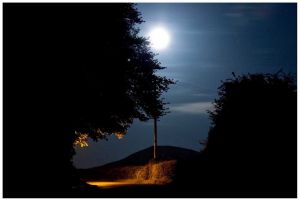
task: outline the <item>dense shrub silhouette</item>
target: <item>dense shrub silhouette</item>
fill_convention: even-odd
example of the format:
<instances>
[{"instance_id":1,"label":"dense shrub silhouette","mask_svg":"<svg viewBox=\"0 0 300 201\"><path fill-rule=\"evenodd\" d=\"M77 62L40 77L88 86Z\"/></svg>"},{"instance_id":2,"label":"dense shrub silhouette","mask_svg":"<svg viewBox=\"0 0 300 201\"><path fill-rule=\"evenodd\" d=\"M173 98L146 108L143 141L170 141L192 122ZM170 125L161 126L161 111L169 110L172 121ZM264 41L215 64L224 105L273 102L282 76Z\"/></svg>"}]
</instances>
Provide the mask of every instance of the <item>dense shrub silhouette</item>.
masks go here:
<instances>
[{"instance_id":1,"label":"dense shrub silhouette","mask_svg":"<svg viewBox=\"0 0 300 201\"><path fill-rule=\"evenodd\" d=\"M295 80L292 76L281 73L275 74L252 74L234 77L223 82L219 89L219 97L214 103L215 109L209 112L212 123L209 133L206 146L201 155L200 159L194 161L185 167L181 167L180 171L191 172L187 178L196 178L199 183L197 190L210 197L296 197L297 175L297 104ZM179 180L185 180L180 175Z\"/></svg>"}]
</instances>

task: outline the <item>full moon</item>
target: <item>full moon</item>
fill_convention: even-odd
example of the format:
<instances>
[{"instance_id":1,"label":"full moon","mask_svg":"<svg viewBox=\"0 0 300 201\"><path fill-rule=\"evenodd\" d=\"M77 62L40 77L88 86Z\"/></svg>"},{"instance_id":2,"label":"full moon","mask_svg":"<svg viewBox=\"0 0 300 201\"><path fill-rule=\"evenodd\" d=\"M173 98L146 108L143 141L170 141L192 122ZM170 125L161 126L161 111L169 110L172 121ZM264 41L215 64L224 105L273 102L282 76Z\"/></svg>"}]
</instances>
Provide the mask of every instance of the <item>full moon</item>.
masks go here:
<instances>
[{"instance_id":1,"label":"full moon","mask_svg":"<svg viewBox=\"0 0 300 201\"><path fill-rule=\"evenodd\" d=\"M157 50L162 50L167 48L170 42L170 36L168 32L165 28L161 27L157 27L150 31L149 35L150 39L150 43L151 47Z\"/></svg>"}]
</instances>

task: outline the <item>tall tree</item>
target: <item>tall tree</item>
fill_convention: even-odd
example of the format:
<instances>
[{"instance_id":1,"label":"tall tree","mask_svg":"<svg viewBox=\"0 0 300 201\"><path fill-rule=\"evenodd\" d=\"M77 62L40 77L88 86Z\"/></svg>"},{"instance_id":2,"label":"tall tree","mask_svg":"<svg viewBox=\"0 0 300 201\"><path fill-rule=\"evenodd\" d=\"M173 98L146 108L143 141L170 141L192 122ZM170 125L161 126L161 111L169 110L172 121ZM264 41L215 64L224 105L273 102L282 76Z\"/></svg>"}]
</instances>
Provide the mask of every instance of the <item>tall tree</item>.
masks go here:
<instances>
[{"instance_id":1,"label":"tall tree","mask_svg":"<svg viewBox=\"0 0 300 201\"><path fill-rule=\"evenodd\" d=\"M4 17L5 87L5 106L11 113L6 112L5 137L5 144L15 146L5 146L6 158L6 179L5 196L19 196L42 197L47 196L60 197L62 192L71 191L72 181L72 167L71 158L74 153L73 142L84 133L95 140L103 138L112 133L124 134L134 119L147 120L152 117L153 107L161 113L165 111L163 100L153 93L155 79L157 92L161 93L167 89L172 80L156 75L156 71L162 69L154 54L149 50L148 41L144 38L137 35L139 31L137 27L142 21L140 14L132 4L4 4ZM18 141L8 133L7 129L18 123L19 125L14 132L18 137ZM27 181L28 186L17 186L12 182L19 179ZM155 99L155 104L148 102L147 98ZM15 147L23 151L17 153ZM21 163L23 168L18 170Z\"/></svg>"},{"instance_id":2,"label":"tall tree","mask_svg":"<svg viewBox=\"0 0 300 201\"><path fill-rule=\"evenodd\" d=\"M168 90L169 85L174 83L174 81L165 77L156 75L156 71L164 68L155 58L155 54L151 52L147 39L138 35L139 31L136 25L143 22L140 15L132 4L123 4L117 12L123 15L119 16L118 31L113 27L103 36L101 31L90 31L98 34L98 37L92 38L91 43L97 48L91 48L91 51L86 51L87 47L83 45L85 52L84 63L82 71L87 74L87 84L83 88L83 93L93 93L95 103L91 104L91 100L87 99L84 105L88 105L89 109L83 108L82 114L77 117L77 133L89 133L89 136L95 140L103 138L112 133L116 133L120 134L125 133L134 118L144 121L161 116L166 114L165 102L161 97L162 93ZM102 114L100 118L94 110L98 110ZM95 68L95 64L101 66L101 68ZM110 22L103 22L108 23L107 27L111 26ZM118 15L112 14L115 18ZM108 45L103 45L103 43L108 43ZM90 56L95 54L97 56Z\"/></svg>"}]
</instances>

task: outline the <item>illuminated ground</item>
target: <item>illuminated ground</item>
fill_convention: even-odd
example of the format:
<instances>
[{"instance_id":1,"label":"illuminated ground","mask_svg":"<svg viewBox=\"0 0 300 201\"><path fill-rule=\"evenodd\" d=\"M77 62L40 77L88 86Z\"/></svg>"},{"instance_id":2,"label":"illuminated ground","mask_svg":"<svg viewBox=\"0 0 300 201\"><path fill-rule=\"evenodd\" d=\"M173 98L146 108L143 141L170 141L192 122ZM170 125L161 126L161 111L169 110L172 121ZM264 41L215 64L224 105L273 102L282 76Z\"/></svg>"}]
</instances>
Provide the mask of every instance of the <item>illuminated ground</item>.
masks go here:
<instances>
[{"instance_id":1,"label":"illuminated ground","mask_svg":"<svg viewBox=\"0 0 300 201\"><path fill-rule=\"evenodd\" d=\"M109 181L87 181L88 184L97 186L101 188L112 188L125 186L142 185L153 185L149 183L142 183L139 181L132 179L128 179L126 180Z\"/></svg>"}]
</instances>

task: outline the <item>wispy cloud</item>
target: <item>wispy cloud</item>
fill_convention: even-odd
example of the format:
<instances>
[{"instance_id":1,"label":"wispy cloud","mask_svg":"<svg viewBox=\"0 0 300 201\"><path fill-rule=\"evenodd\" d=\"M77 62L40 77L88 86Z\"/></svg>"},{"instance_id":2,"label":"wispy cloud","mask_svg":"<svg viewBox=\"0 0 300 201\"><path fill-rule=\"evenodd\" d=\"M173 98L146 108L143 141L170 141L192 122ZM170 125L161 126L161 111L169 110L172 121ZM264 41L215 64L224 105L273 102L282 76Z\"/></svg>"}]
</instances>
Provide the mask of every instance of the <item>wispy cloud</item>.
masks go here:
<instances>
[{"instance_id":1,"label":"wispy cloud","mask_svg":"<svg viewBox=\"0 0 300 201\"><path fill-rule=\"evenodd\" d=\"M200 37L201 36L219 35L233 35L237 33L235 31L227 30L222 29L214 27L212 27L201 30L191 30L193 29L187 30L181 30L177 32L180 34L189 35L191 36L196 35ZM227 16L227 12L225 15ZM229 14L230 16L230 13Z\"/></svg>"},{"instance_id":2,"label":"wispy cloud","mask_svg":"<svg viewBox=\"0 0 300 201\"><path fill-rule=\"evenodd\" d=\"M170 107L171 111L179 112L183 113L192 114L206 114L207 112L207 110L212 110L213 108L213 104L210 102L192 102L194 103L189 103L177 104L173 106Z\"/></svg>"},{"instance_id":3,"label":"wispy cloud","mask_svg":"<svg viewBox=\"0 0 300 201\"><path fill-rule=\"evenodd\" d=\"M270 19L270 18L273 14L273 12L272 5L266 4L239 4L233 4L233 6L228 11L224 13L225 16L230 18L233 19L236 25L246 25L252 21L264 21Z\"/></svg>"},{"instance_id":4,"label":"wispy cloud","mask_svg":"<svg viewBox=\"0 0 300 201\"><path fill-rule=\"evenodd\" d=\"M192 94L193 96L205 98L211 98L212 96L212 94L206 93L196 93Z\"/></svg>"}]
</instances>

